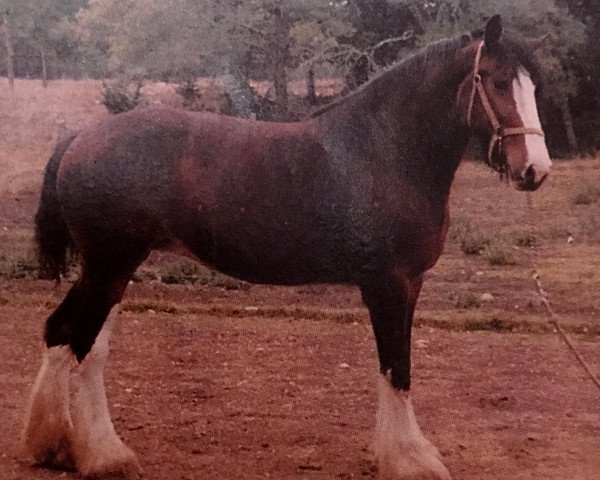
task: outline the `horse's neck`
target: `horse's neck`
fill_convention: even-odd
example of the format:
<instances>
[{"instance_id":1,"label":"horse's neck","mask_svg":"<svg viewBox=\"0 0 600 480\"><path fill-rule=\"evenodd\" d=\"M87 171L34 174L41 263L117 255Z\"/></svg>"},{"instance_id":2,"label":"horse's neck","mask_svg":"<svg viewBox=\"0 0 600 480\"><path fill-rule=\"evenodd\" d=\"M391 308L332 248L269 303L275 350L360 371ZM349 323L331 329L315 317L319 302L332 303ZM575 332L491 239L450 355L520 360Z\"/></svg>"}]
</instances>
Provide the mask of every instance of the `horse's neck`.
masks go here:
<instances>
[{"instance_id":1,"label":"horse's neck","mask_svg":"<svg viewBox=\"0 0 600 480\"><path fill-rule=\"evenodd\" d=\"M400 71L396 76L393 70L376 80L368 87L349 105L347 118L350 122L357 118L369 119L371 133L377 136L377 143L389 145L389 155L379 156L381 160L392 164L401 175L415 179L425 186L436 189L431 194L447 196L456 170L467 146L469 135L467 127L458 119L455 109L456 94L463 74L462 69L453 64L452 68L440 67L438 74L426 77L407 71Z\"/></svg>"}]
</instances>

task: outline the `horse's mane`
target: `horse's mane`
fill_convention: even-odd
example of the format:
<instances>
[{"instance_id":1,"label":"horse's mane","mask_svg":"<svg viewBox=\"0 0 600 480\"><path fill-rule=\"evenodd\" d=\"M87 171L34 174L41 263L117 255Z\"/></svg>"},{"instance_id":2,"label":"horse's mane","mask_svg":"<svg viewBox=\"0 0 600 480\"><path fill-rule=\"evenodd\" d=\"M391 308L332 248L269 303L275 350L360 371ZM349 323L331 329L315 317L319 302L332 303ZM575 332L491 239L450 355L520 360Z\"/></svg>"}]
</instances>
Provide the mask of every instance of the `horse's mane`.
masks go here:
<instances>
[{"instance_id":1,"label":"horse's mane","mask_svg":"<svg viewBox=\"0 0 600 480\"><path fill-rule=\"evenodd\" d=\"M309 118L314 118L345 102L351 98L361 95L364 91L374 84L390 77L410 71L413 75L418 75L422 78L426 78L433 69L439 69L441 61L453 59L457 51L466 46L470 41L483 38L483 32L476 31L471 33L464 33L431 43L411 55L392 64L377 74L371 79L355 90L310 113ZM502 42L505 52L511 55L526 68L535 84L539 85L542 81L541 70L538 62L533 53L521 36L511 31L503 33Z\"/></svg>"},{"instance_id":2,"label":"horse's mane","mask_svg":"<svg viewBox=\"0 0 600 480\"><path fill-rule=\"evenodd\" d=\"M394 63L378 72L375 76L355 90L310 113L310 118L316 117L351 98L362 94L362 92L374 84L390 76L396 75L408 71L425 75L433 68L438 68L440 60L452 58L457 51L465 46L474 37L469 33L465 33L450 38L444 39L431 43L409 56Z\"/></svg>"}]
</instances>

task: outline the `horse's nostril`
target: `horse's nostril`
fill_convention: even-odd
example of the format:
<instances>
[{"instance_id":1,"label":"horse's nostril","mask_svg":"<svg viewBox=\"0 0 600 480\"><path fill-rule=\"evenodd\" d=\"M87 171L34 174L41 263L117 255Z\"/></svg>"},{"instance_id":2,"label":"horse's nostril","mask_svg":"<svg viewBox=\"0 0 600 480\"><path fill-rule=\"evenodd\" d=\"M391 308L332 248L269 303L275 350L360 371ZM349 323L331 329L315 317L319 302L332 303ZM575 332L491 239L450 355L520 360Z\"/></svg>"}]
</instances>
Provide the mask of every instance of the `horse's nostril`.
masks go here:
<instances>
[{"instance_id":1,"label":"horse's nostril","mask_svg":"<svg viewBox=\"0 0 600 480\"><path fill-rule=\"evenodd\" d=\"M530 165L521 175L519 179L516 184L517 188L524 190L532 191L537 189L544 181L548 174L542 170L537 172L533 165Z\"/></svg>"},{"instance_id":2,"label":"horse's nostril","mask_svg":"<svg viewBox=\"0 0 600 480\"><path fill-rule=\"evenodd\" d=\"M527 184L532 184L536 181L535 180L536 173L534 168L533 165L530 165L525 172L524 177L524 182Z\"/></svg>"}]
</instances>

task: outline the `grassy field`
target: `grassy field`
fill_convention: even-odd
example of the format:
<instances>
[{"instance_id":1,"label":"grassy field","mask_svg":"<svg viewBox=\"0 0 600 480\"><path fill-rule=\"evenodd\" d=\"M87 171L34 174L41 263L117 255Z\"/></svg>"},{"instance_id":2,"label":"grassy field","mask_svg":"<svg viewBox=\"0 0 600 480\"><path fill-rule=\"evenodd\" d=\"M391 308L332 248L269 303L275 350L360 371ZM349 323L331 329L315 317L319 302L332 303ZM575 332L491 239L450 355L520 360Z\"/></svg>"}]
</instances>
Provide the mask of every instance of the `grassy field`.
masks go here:
<instances>
[{"instance_id":1,"label":"grassy field","mask_svg":"<svg viewBox=\"0 0 600 480\"><path fill-rule=\"evenodd\" d=\"M592 334L600 331L600 158L556 160L551 177L540 190L531 195L518 192L483 165L472 161L465 161L457 174L452 197L452 226L444 255L428 275L417 313L417 321L459 328L511 330L546 329L546 317L531 277L533 265L537 265L554 307L571 329ZM101 86L97 81L55 81L45 90L38 81L18 80L14 92L9 91L5 78L0 80L0 198L0 277L19 290L17 279L33 279L36 267L32 242L32 220L37 204L42 172L60 128L78 128L107 113L99 103ZM180 305L168 299L174 289L199 290L211 285L229 290L256 289L170 255L154 255L138 272L135 279L141 282L126 303L133 311L156 309L172 313L210 312L219 306L204 303ZM355 292L348 293L350 304L336 304L338 296L326 294L340 287L323 287L316 306L294 305L308 316L313 307L345 318L366 317ZM9 295L5 287L0 292L0 302L34 303L42 300L26 287L20 296ZM148 102L173 94L166 85L146 86ZM144 284L152 284L154 289L164 289L165 299L152 303L143 298ZM270 316L269 303L266 299L259 313Z\"/></svg>"}]
</instances>

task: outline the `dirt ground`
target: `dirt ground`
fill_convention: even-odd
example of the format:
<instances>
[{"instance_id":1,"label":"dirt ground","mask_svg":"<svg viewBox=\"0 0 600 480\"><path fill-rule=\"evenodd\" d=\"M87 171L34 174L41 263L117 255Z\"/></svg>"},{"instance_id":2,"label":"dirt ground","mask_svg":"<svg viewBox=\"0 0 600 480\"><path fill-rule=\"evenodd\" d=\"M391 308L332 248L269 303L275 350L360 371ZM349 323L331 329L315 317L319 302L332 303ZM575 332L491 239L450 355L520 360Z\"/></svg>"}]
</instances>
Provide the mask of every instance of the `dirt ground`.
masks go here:
<instances>
[{"instance_id":1,"label":"dirt ground","mask_svg":"<svg viewBox=\"0 0 600 480\"><path fill-rule=\"evenodd\" d=\"M107 376L109 402L117 431L138 454L147 479L327 479L378 478L369 445L376 406L375 382L377 369L374 342L368 324L359 317L356 321L314 320L295 315L284 317L252 315L257 304L288 305L290 294L317 307L337 298L344 304L357 298L354 289L336 287L323 291L254 287L247 291L228 291L211 286L188 291L189 301L211 296L251 313L247 319L221 315L219 310L201 316L158 313L121 313L113 338ZM424 327L414 329L414 398L417 415L426 434L437 445L455 479L550 479L595 480L600 473L600 396L556 335L482 332L456 332ZM48 309L41 307L15 307L0 306L0 377L4 386L0 393L0 424L5 432L0 438L0 479L33 479L76 478L76 474L35 469L18 461L16 449L24 398L38 369L41 349L40 332ZM577 336L574 340L596 370L600 370L599 338ZM43 281L26 285L2 284L3 289L43 291L50 297L51 285Z\"/></svg>"}]
</instances>

